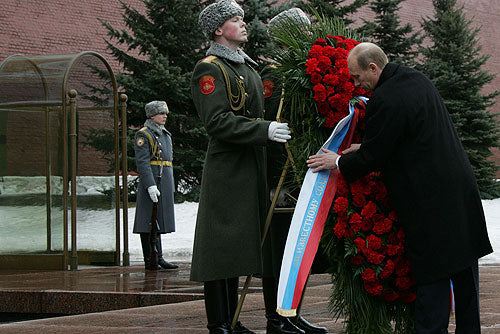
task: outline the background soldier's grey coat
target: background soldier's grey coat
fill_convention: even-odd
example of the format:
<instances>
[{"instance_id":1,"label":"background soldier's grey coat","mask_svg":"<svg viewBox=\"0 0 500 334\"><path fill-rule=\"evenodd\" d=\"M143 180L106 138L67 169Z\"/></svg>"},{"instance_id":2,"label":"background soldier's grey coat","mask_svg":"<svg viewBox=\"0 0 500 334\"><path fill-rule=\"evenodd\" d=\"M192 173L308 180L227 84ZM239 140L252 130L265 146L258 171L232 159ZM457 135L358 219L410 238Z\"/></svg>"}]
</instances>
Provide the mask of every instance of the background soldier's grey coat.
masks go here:
<instances>
[{"instance_id":1,"label":"background soldier's grey coat","mask_svg":"<svg viewBox=\"0 0 500 334\"><path fill-rule=\"evenodd\" d=\"M153 203L147 190L148 187L155 185L160 169L160 165L151 165L151 150L149 140L147 135L141 131L137 131L134 147L136 159L136 163L140 179L137 191L137 202L133 232L136 233L149 233L151 228L150 223ZM163 166L163 171L160 185L157 185L160 192L158 210L158 218L160 233L167 233L175 231L174 207L174 188L173 169L169 166ZM161 151L160 156L163 161L172 161L173 156L172 149L172 143L170 134L167 130L163 129L150 119L145 122L146 131L150 134L155 142L158 142L158 147Z\"/></svg>"},{"instance_id":2,"label":"background soldier's grey coat","mask_svg":"<svg viewBox=\"0 0 500 334\"><path fill-rule=\"evenodd\" d=\"M209 136L209 141L202 179L202 187L195 234L191 271L191 279L195 281L208 281L260 273L262 273L261 242L261 232L265 219L268 194L266 184L266 154L265 147L268 143L268 129L270 122L251 118L264 118L264 104L262 83L259 74L247 64L239 54L219 44L217 50L225 49L225 52L217 52L217 59L227 71L233 90L233 94L237 92L235 76L242 78L247 96L244 108L238 111L232 111L229 103L225 80L221 69L208 58L198 63L194 70L191 85L194 103Z\"/></svg>"}]
</instances>

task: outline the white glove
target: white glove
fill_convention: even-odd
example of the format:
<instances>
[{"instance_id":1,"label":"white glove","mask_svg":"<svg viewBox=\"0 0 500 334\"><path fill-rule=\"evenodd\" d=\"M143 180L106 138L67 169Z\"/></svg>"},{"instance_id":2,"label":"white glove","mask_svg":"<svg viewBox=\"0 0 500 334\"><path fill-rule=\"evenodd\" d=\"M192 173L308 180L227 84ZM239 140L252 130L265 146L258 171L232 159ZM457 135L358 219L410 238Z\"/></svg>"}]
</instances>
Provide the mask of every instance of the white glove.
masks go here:
<instances>
[{"instance_id":1,"label":"white glove","mask_svg":"<svg viewBox=\"0 0 500 334\"><path fill-rule=\"evenodd\" d=\"M158 197L160 196L160 192L157 187L158 186L154 185L149 187L148 186L148 190L147 188L150 197L153 202L156 203L158 202Z\"/></svg>"},{"instance_id":2,"label":"white glove","mask_svg":"<svg viewBox=\"0 0 500 334\"><path fill-rule=\"evenodd\" d=\"M270 123L268 130L268 136L269 140L275 141L278 142L283 143L287 142L287 140L291 139L290 132L288 125L288 123L279 123L275 121L274 121Z\"/></svg>"}]
</instances>

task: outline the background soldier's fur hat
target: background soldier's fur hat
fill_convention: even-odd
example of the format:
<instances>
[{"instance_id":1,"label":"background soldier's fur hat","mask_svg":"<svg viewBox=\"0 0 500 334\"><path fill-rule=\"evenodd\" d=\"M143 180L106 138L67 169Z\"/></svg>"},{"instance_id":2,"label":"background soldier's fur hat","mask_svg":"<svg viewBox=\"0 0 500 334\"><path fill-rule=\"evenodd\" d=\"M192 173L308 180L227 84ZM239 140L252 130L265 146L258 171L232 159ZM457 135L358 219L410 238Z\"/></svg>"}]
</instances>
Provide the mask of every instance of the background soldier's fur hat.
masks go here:
<instances>
[{"instance_id":1,"label":"background soldier's fur hat","mask_svg":"<svg viewBox=\"0 0 500 334\"><path fill-rule=\"evenodd\" d=\"M307 16L300 8L291 8L280 13L275 16L269 21L268 26L268 32L271 37L273 36L273 31L286 27L287 24L295 24L307 27L311 25L310 19Z\"/></svg>"},{"instance_id":2,"label":"background soldier's fur hat","mask_svg":"<svg viewBox=\"0 0 500 334\"><path fill-rule=\"evenodd\" d=\"M235 0L222 0L212 4L203 9L199 15L198 22L201 27L203 32L209 39L213 39L213 35L216 30L220 27L229 19L235 16L239 16L244 17L244 11Z\"/></svg>"},{"instance_id":3,"label":"background soldier's fur hat","mask_svg":"<svg viewBox=\"0 0 500 334\"><path fill-rule=\"evenodd\" d=\"M169 110L167 105L165 101L151 101L145 105L145 110L147 118L150 118L158 114L164 113L168 114Z\"/></svg>"}]
</instances>

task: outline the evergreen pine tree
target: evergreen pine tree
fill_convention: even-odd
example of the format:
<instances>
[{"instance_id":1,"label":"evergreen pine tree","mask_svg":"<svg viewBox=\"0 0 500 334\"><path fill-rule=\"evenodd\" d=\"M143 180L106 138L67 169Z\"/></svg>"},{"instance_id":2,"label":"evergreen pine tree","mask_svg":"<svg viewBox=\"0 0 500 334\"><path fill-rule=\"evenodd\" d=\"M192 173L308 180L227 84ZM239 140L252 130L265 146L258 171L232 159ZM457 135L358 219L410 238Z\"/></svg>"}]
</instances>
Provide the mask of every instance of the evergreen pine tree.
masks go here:
<instances>
[{"instance_id":1,"label":"evergreen pine tree","mask_svg":"<svg viewBox=\"0 0 500 334\"><path fill-rule=\"evenodd\" d=\"M348 1L348 4L344 4L347 0L312 0L306 1L302 0L298 2L298 6L305 11L308 12L310 7L314 8L319 14L328 17L337 17L343 21L344 26L348 26L354 22L353 20L349 18L350 15L356 13L358 9L364 6L369 3L369 0L358 0Z\"/></svg>"},{"instance_id":2,"label":"evergreen pine tree","mask_svg":"<svg viewBox=\"0 0 500 334\"><path fill-rule=\"evenodd\" d=\"M166 100L170 110L166 126L172 135L174 158L174 174L177 190L183 190L175 195L187 192L192 196L184 199L196 200L200 182L202 168L207 142L205 133L193 104L190 89L191 74L197 61L204 57L204 51L201 47L204 41L204 37L197 23L198 15L202 8L200 0L143 0L146 8L144 15L122 1L123 19L129 31L115 29L108 22L100 21L108 30L108 47L112 54L123 66L123 71L117 75L118 84L128 96L128 126L141 127L146 119L143 105L153 100ZM129 142L129 154L133 154L133 142ZM134 138L132 132L128 138Z\"/></svg>"},{"instance_id":3,"label":"evergreen pine tree","mask_svg":"<svg viewBox=\"0 0 500 334\"><path fill-rule=\"evenodd\" d=\"M500 146L500 131L499 122L495 119L495 115L486 110L495 103L494 99L500 92L496 90L490 93L482 93L483 87L495 77L481 68L490 56L480 54L481 47L478 43L477 35L480 29L471 27L472 20L467 19L463 12L463 7L456 7L456 0L433 0L436 17L423 19L423 29L431 42L429 46L421 48L421 52L424 57L421 66L422 71L433 81L444 100L473 168L483 198L494 198L500 196L500 183L495 181L495 175L498 168L492 160L488 160L492 155L491 148Z\"/></svg>"},{"instance_id":4,"label":"evergreen pine tree","mask_svg":"<svg viewBox=\"0 0 500 334\"><path fill-rule=\"evenodd\" d=\"M413 33L413 28L410 22L401 27L398 14L399 4L405 0L372 0L369 5L370 9L375 13L374 21L363 20L365 24L358 30L363 34L367 40L371 41L382 48L392 62L407 65L414 65L414 59L419 52L415 46L420 44L423 41L418 32Z\"/></svg>"}]
</instances>

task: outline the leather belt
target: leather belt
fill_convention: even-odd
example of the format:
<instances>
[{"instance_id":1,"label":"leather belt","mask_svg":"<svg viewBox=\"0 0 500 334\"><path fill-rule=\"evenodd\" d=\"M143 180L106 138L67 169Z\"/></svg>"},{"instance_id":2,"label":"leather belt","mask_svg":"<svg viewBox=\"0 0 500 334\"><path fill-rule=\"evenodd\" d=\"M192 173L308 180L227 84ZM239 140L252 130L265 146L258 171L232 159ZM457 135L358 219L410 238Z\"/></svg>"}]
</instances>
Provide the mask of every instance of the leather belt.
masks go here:
<instances>
[{"instance_id":1,"label":"leather belt","mask_svg":"<svg viewBox=\"0 0 500 334\"><path fill-rule=\"evenodd\" d=\"M153 165L158 165L158 166L160 165L167 166L171 167L172 166L172 162L170 161L150 161L150 164Z\"/></svg>"}]
</instances>

